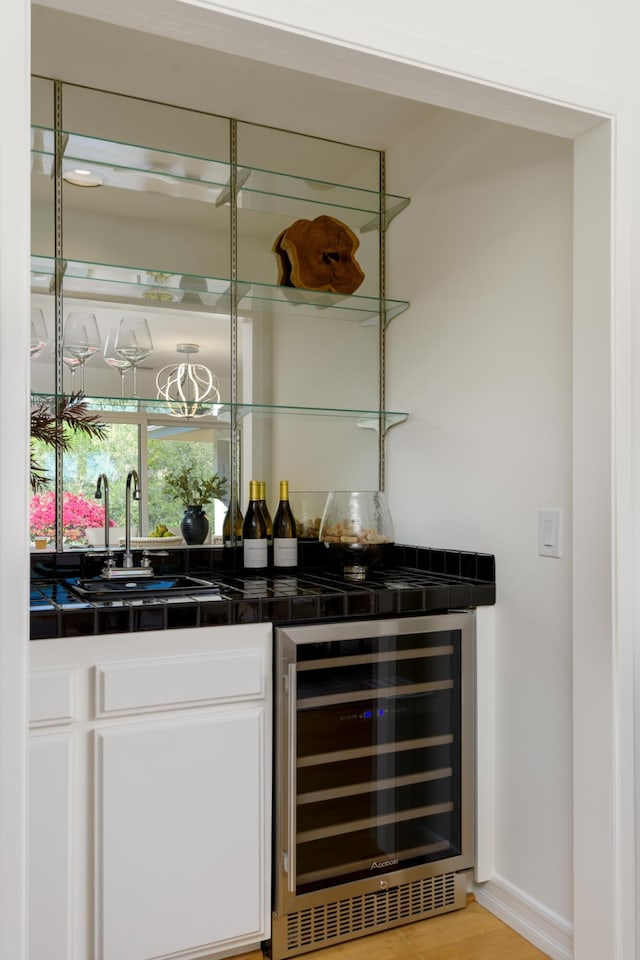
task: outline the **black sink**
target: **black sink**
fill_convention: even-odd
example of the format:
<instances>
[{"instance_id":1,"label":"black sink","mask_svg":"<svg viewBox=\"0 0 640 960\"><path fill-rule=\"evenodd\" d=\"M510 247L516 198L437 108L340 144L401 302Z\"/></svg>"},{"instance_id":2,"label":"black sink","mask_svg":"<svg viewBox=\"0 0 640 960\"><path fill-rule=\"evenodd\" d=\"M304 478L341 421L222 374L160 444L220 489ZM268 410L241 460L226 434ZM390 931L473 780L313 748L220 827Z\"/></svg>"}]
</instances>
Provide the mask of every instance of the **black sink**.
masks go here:
<instances>
[{"instance_id":1,"label":"black sink","mask_svg":"<svg viewBox=\"0 0 640 960\"><path fill-rule=\"evenodd\" d=\"M219 593L219 585L214 582L184 575L177 576L131 577L120 577L112 579L94 578L75 578L64 580L69 591L85 600L94 600L123 599L129 597L193 596L204 593Z\"/></svg>"}]
</instances>

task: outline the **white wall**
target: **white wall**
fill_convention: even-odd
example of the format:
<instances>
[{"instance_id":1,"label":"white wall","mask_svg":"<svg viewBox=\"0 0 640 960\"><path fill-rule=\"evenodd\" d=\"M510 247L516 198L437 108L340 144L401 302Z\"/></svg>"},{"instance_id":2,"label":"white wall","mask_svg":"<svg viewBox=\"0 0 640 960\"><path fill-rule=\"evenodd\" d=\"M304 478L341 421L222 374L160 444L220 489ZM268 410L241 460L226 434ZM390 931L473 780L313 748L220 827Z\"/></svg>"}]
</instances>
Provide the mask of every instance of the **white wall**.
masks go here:
<instances>
[{"instance_id":1,"label":"white wall","mask_svg":"<svg viewBox=\"0 0 640 960\"><path fill-rule=\"evenodd\" d=\"M442 2L419 5L409 0L400 0L391 7L379 0L356 0L346 8L336 0L327 0L322 5L304 0L293 6L285 0L273 0L268 11L270 22L284 29L273 29L274 42L265 46L259 28L249 22L241 28L231 17L213 45L220 49L233 49L304 70L317 70L333 77L439 103L439 96L463 110L495 116L513 109L523 125L533 124L531 103L522 101L520 94L549 97L595 111L602 109L618 114L617 137L622 135L623 149L629 150L627 105L609 91L631 89L632 52L638 34L635 5L622 0L611 3L543 0L530 8L531 14L506 0L489 0L480 6L466 2L453 5ZM627 935L634 922L625 891L612 889L608 877L601 891L601 909L586 916L586 898L580 893L581 934L579 960L626 959L634 954ZM162 0L154 6L155 27L150 26L143 0L133 7L125 0L111 4L108 10L92 0L65 0L68 7L79 5L82 13L123 18L185 37L189 32L186 14L193 5ZM616 424L628 427L629 373L619 361L629 337L619 303L628 295L623 286L615 305L622 322L616 326ZM606 952L590 952L589 934L597 931L604 912L607 926L623 904L617 943L610 937ZM630 557L624 534L633 524L627 499L620 505L617 519L618 539L613 547L625 562ZM265 17L263 2L208 5L221 12L217 25L227 12ZM618 603L628 607L632 572L624 562L618 571ZM311 35L336 39L329 57L309 56ZM15 56L2 62L6 90L13 84L12 63L21 71L25 60ZM626 789L633 772L627 763L609 786ZM619 213L633 201L628 183L621 184L617 198ZM440 84L423 66L462 77L459 83L447 75ZM625 837L615 839L632 848L634 827L627 816ZM629 636L618 634L614 640L624 648L624 662L629 663ZM630 438L617 428L625 462ZM521 622L528 630L529 607L522 610ZM539 129L544 129L551 113L545 107ZM578 801L593 808L593 799L583 793ZM640 223L640 212L634 199L634 224ZM499 702L507 704L508 691L498 692ZM628 253L628 240L622 237L623 260ZM587 849L590 838L582 831L581 840ZM480 81L477 85L466 85L464 78ZM357 51L371 52L367 62ZM497 93L491 86L492 82L505 89ZM3 412L3 431L10 420ZM625 283L624 269L616 279ZM636 94L630 109L638 109ZM622 714L629 716L627 699ZM614 672L619 663L614 653ZM205 42L201 33L195 42ZM589 695L599 695L595 686Z\"/></svg>"},{"instance_id":2,"label":"white wall","mask_svg":"<svg viewBox=\"0 0 640 960\"><path fill-rule=\"evenodd\" d=\"M29 11L27 6L16 2L3 15L3 28L0 32L0 113L3 124L3 139L0 151L0 528L4 531L0 555L0 959L27 960L27 928L26 905L27 874L26 745L28 634L28 563L26 495L27 483L28 391L24 389L29 376L26 321L29 311L29 221L25 202L29 191L28 153L29 149Z\"/></svg>"},{"instance_id":3,"label":"white wall","mask_svg":"<svg viewBox=\"0 0 640 960\"><path fill-rule=\"evenodd\" d=\"M389 289L405 289L411 309L392 323L388 335L388 401L392 409L410 409L410 421L390 433L388 445L388 492L399 541L494 553L497 567L496 738L496 873L567 921L572 918L571 551L567 542L562 560L537 556L537 516L539 508L560 507L571 527L572 253L572 142L442 110L388 155L391 186L398 180L412 197L411 206L389 232Z\"/></svg>"}]
</instances>

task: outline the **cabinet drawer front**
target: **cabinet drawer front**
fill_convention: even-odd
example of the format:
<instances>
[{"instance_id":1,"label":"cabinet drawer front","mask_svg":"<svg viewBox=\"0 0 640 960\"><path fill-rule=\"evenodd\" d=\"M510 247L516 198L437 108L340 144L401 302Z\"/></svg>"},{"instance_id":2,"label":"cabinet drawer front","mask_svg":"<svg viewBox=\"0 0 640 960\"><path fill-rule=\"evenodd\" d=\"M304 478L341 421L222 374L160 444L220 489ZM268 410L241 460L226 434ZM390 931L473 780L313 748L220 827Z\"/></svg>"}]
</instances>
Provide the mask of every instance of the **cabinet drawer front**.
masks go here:
<instances>
[{"instance_id":1,"label":"cabinet drawer front","mask_svg":"<svg viewBox=\"0 0 640 960\"><path fill-rule=\"evenodd\" d=\"M30 676L30 723L34 726L41 726L66 723L70 723L73 718L73 670L52 670L50 671L33 671Z\"/></svg>"},{"instance_id":2,"label":"cabinet drawer front","mask_svg":"<svg viewBox=\"0 0 640 960\"><path fill-rule=\"evenodd\" d=\"M95 669L96 717L143 712L222 702L261 699L265 698L265 660L263 650L230 652L181 658L164 658L155 660L131 661L114 665L97 665Z\"/></svg>"}]
</instances>

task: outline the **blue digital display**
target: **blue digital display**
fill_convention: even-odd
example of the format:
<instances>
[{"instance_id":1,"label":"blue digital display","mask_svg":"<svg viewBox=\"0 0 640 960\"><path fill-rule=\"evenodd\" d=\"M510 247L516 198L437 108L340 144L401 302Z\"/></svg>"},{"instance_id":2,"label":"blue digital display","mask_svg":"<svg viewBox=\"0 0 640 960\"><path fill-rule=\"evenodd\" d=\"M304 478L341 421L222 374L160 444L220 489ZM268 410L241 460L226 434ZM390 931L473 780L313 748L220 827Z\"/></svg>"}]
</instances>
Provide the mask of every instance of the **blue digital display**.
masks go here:
<instances>
[{"instance_id":1,"label":"blue digital display","mask_svg":"<svg viewBox=\"0 0 640 960\"><path fill-rule=\"evenodd\" d=\"M357 713L344 714L339 717L340 721L349 721L359 719L365 719L369 720L375 717L384 717L388 715L388 710L384 708L379 708L374 711L370 709Z\"/></svg>"}]
</instances>

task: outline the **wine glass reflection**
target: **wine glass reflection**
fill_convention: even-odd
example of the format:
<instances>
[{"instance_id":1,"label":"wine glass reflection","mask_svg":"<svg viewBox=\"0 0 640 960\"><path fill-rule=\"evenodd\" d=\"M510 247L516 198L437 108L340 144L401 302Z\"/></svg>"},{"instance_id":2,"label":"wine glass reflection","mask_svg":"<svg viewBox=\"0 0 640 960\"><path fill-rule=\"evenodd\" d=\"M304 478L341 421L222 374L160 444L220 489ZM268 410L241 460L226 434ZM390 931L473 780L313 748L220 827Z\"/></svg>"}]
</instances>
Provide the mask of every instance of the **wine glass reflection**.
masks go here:
<instances>
[{"instance_id":1,"label":"wine glass reflection","mask_svg":"<svg viewBox=\"0 0 640 960\"><path fill-rule=\"evenodd\" d=\"M75 374L77 369L80 365L80 360L76 357L66 353L63 344L63 351L62 358L63 362L71 372L71 393L75 393Z\"/></svg>"},{"instance_id":2,"label":"wine glass reflection","mask_svg":"<svg viewBox=\"0 0 640 960\"><path fill-rule=\"evenodd\" d=\"M40 354L49 341L49 336L43 312L40 308L32 307L31 312L31 328L30 357L32 359Z\"/></svg>"},{"instance_id":3,"label":"wine glass reflection","mask_svg":"<svg viewBox=\"0 0 640 960\"><path fill-rule=\"evenodd\" d=\"M129 362L133 369L133 397L137 399L137 368L142 361L151 355L153 351L153 344L147 320L142 317L131 316L122 318L117 334L115 345L116 352L120 358Z\"/></svg>"},{"instance_id":4,"label":"wine glass reflection","mask_svg":"<svg viewBox=\"0 0 640 960\"><path fill-rule=\"evenodd\" d=\"M121 381L121 397L124 398L125 394L124 386L126 371L132 368L132 362L119 354L116 348L116 344L118 333L118 328L114 327L109 330L105 342L103 354L103 358L107 365L118 371Z\"/></svg>"},{"instance_id":5,"label":"wine glass reflection","mask_svg":"<svg viewBox=\"0 0 640 960\"><path fill-rule=\"evenodd\" d=\"M81 389L84 393L85 386L85 377L84 372L86 362L100 349L101 339L95 315L88 312L74 311L69 313L65 324L63 344L63 361L72 368L72 379L76 372L66 358L75 358L81 367L82 375Z\"/></svg>"}]
</instances>

